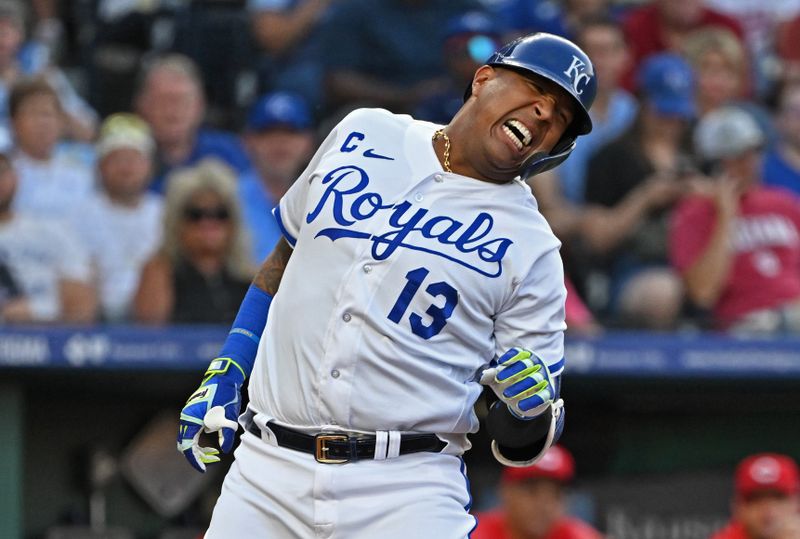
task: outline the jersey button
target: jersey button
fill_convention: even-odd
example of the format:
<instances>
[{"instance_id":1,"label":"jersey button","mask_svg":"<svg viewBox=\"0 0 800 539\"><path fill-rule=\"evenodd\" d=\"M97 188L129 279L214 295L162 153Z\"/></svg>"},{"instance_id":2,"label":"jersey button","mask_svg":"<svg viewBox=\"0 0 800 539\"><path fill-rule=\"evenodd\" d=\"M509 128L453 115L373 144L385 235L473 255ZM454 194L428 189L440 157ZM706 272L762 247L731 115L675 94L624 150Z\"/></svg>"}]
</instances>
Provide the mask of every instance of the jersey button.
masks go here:
<instances>
[{"instance_id":1,"label":"jersey button","mask_svg":"<svg viewBox=\"0 0 800 539\"><path fill-rule=\"evenodd\" d=\"M363 272L368 274L371 273L372 269L373 269L371 265L369 264L365 264L363 267Z\"/></svg>"},{"instance_id":2,"label":"jersey button","mask_svg":"<svg viewBox=\"0 0 800 539\"><path fill-rule=\"evenodd\" d=\"M434 180L437 182L441 183L443 181L443 177L441 174L437 174L434 176Z\"/></svg>"},{"instance_id":3,"label":"jersey button","mask_svg":"<svg viewBox=\"0 0 800 539\"><path fill-rule=\"evenodd\" d=\"M416 193L414 196L415 201L420 202L424 199L424 197L422 193Z\"/></svg>"},{"instance_id":4,"label":"jersey button","mask_svg":"<svg viewBox=\"0 0 800 539\"><path fill-rule=\"evenodd\" d=\"M345 322L350 322L352 318L351 314L349 312L345 312L342 316L342 320Z\"/></svg>"},{"instance_id":5,"label":"jersey button","mask_svg":"<svg viewBox=\"0 0 800 539\"><path fill-rule=\"evenodd\" d=\"M335 379L338 379L340 375L340 372L337 370L335 369L330 372L331 377Z\"/></svg>"}]
</instances>

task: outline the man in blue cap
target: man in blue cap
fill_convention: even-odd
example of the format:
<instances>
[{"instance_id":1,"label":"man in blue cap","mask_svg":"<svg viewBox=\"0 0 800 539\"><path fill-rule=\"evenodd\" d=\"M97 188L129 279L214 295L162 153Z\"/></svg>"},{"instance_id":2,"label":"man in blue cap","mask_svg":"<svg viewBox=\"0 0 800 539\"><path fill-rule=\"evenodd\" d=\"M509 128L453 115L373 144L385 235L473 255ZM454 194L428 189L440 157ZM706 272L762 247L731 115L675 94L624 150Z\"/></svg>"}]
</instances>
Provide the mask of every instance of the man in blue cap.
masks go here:
<instances>
[{"instance_id":1,"label":"man in blue cap","mask_svg":"<svg viewBox=\"0 0 800 539\"><path fill-rule=\"evenodd\" d=\"M445 124L451 120L463 103L463 88L469 84L475 72L500 44L499 39L502 31L490 16L480 11L469 11L449 19L445 27L441 51L447 72L447 86L420 102L414 112L414 116L419 119Z\"/></svg>"},{"instance_id":2,"label":"man in blue cap","mask_svg":"<svg viewBox=\"0 0 800 539\"><path fill-rule=\"evenodd\" d=\"M621 324L643 326L653 329L668 329L675 323L683 301L682 283L667 262L667 223L671 207L690 185L688 181L695 173L685 144L687 128L695 113L693 72L686 61L674 54L660 54L647 59L639 73L642 106L635 124L616 140L599 149L588 163L584 197L587 205L581 225L583 239L588 250L584 268L591 267L592 276L586 282L609 282L608 289L589 291L608 297L609 314L618 318Z\"/></svg>"},{"instance_id":3,"label":"man in blue cap","mask_svg":"<svg viewBox=\"0 0 800 539\"><path fill-rule=\"evenodd\" d=\"M239 192L245 221L253 241L253 252L257 260L263 260L272 250L282 235L272 214L272 210L307 163L313 151L315 139L310 111L307 103L300 95L287 92L274 92L261 96L251 108L247 120L244 142L253 167L241 176Z\"/></svg>"}]
</instances>

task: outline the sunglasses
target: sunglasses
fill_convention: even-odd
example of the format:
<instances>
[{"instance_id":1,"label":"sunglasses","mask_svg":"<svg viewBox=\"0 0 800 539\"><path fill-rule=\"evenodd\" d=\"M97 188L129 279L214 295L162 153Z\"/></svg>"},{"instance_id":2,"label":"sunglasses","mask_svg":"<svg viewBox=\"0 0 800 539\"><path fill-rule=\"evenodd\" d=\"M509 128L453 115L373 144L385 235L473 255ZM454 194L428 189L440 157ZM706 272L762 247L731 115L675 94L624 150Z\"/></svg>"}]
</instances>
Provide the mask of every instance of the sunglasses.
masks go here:
<instances>
[{"instance_id":1,"label":"sunglasses","mask_svg":"<svg viewBox=\"0 0 800 539\"><path fill-rule=\"evenodd\" d=\"M195 223L199 222L203 220L226 221L230 218L230 213L227 207L221 206L215 207L189 207L184 210L184 217L187 221Z\"/></svg>"}]
</instances>

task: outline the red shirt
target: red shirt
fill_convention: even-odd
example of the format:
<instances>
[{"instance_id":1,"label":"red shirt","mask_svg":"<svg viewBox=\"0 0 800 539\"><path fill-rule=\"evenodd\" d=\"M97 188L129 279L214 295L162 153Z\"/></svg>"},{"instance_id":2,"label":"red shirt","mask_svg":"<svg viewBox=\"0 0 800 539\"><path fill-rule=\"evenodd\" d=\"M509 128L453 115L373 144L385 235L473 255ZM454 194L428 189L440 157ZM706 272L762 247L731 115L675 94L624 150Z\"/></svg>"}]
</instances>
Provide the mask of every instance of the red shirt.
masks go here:
<instances>
[{"instance_id":1,"label":"red shirt","mask_svg":"<svg viewBox=\"0 0 800 539\"><path fill-rule=\"evenodd\" d=\"M470 535L470 539L513 539L507 529L504 514L500 511L490 511L477 514L478 523L477 527ZM602 535L588 525L576 519L568 518L561 518L543 539L603 539Z\"/></svg>"},{"instance_id":2,"label":"red shirt","mask_svg":"<svg viewBox=\"0 0 800 539\"><path fill-rule=\"evenodd\" d=\"M631 69L623 80L623 86L629 90L635 90L636 86L635 78L636 72L643 59L653 54L669 51L673 48L667 41L661 21L661 16L656 5L650 4L630 11L623 22L623 27L633 58ZM702 13L694 29L712 26L721 26L734 32L744 45L744 33L742 27L736 19L704 7Z\"/></svg>"},{"instance_id":3,"label":"red shirt","mask_svg":"<svg viewBox=\"0 0 800 539\"><path fill-rule=\"evenodd\" d=\"M738 523L733 522L712 536L710 539L750 539L746 533L742 525Z\"/></svg>"},{"instance_id":4,"label":"red shirt","mask_svg":"<svg viewBox=\"0 0 800 539\"><path fill-rule=\"evenodd\" d=\"M800 200L786 190L757 186L740 198L738 214L733 224L731 241L735 252L730 271L714 310L715 318L725 327L747 313L757 310L777 307L800 297ZM716 221L716 210L712 199L700 196L692 196L684 200L678 207L673 217L669 240L670 257L673 264L683 275L700 256L710 240Z\"/></svg>"},{"instance_id":5,"label":"red shirt","mask_svg":"<svg viewBox=\"0 0 800 539\"><path fill-rule=\"evenodd\" d=\"M593 322L593 318L591 313L578 294L569 278L565 278L565 286L567 290L567 297L565 305L566 321L568 327L574 327L579 328Z\"/></svg>"}]
</instances>

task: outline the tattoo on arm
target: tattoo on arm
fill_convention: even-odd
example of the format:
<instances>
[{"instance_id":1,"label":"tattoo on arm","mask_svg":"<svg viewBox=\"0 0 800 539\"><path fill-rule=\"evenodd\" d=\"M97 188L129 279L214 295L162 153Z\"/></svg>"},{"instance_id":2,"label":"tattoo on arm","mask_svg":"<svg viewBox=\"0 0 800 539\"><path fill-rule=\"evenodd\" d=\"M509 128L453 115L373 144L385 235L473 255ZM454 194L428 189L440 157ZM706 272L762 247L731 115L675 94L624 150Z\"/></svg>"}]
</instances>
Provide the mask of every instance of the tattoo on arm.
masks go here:
<instances>
[{"instance_id":1,"label":"tattoo on arm","mask_svg":"<svg viewBox=\"0 0 800 539\"><path fill-rule=\"evenodd\" d=\"M281 239L276 247L263 263L253 280L253 284L264 291L273 296L277 293L280 282L285 269L293 250L285 239Z\"/></svg>"}]
</instances>

